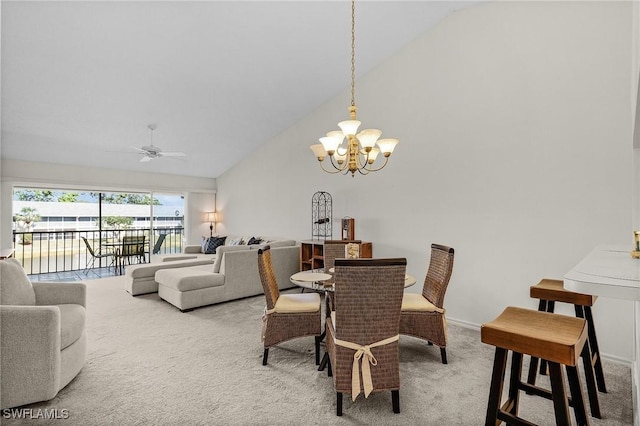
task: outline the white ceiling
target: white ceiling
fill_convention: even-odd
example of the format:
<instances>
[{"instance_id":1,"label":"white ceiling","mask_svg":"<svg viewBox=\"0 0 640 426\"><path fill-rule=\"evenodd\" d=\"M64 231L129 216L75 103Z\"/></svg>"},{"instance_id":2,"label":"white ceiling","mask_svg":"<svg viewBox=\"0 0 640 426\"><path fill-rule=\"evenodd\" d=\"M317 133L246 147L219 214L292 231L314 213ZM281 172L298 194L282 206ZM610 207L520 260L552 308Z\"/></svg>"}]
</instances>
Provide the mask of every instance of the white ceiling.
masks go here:
<instances>
[{"instance_id":1,"label":"white ceiling","mask_svg":"<svg viewBox=\"0 0 640 426\"><path fill-rule=\"evenodd\" d=\"M1 1L1 70L2 158L216 178L255 149L348 87L350 80L350 3L345 1L159 1L76 1L64 2ZM468 6L470 2L448 1L356 1L356 74L362 75L456 9ZM184 151L187 158L165 158L143 163L133 147L149 144L149 123L158 124L152 140L165 151ZM310 135L305 144L315 143L317 135Z\"/></svg>"}]
</instances>

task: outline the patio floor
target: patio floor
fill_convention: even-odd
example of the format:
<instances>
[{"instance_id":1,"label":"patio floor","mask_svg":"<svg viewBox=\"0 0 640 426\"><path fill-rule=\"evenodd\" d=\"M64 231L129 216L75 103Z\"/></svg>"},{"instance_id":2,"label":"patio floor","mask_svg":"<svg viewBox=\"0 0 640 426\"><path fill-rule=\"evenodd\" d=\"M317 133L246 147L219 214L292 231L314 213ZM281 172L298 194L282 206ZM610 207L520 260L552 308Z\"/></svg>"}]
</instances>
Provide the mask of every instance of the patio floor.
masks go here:
<instances>
[{"instance_id":1,"label":"patio floor","mask_svg":"<svg viewBox=\"0 0 640 426\"><path fill-rule=\"evenodd\" d=\"M81 270L49 273L27 275L31 281L38 281L42 282L46 281L51 282L58 282L79 281L117 276L115 269L112 267L106 267L102 268L92 268L88 270L86 274Z\"/></svg>"}]
</instances>

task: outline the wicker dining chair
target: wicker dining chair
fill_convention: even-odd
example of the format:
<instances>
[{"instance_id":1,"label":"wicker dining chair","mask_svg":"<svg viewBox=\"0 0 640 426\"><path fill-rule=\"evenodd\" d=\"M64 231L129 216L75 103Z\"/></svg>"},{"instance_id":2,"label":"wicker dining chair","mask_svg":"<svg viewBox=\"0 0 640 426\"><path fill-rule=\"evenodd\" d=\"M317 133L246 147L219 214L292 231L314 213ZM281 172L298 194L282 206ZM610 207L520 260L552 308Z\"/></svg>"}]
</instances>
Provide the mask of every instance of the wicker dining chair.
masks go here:
<instances>
[{"instance_id":1,"label":"wicker dining chair","mask_svg":"<svg viewBox=\"0 0 640 426\"><path fill-rule=\"evenodd\" d=\"M265 312L262 319L262 338L264 346L263 359L263 365L267 365L269 347L294 338L309 336L315 336L315 361L317 366L320 362L321 308L320 297L318 293L290 294L280 294L271 258L270 246L268 245L258 250L258 263L259 273L266 300Z\"/></svg>"},{"instance_id":2,"label":"wicker dining chair","mask_svg":"<svg viewBox=\"0 0 640 426\"><path fill-rule=\"evenodd\" d=\"M400 334L412 336L429 341L429 345L434 344L440 347L442 363L447 364L446 348L447 334L445 311L443 306L445 295L452 272L454 257L454 249L449 247L437 244L432 244L430 261L421 294L406 293L403 298L400 325Z\"/></svg>"},{"instance_id":3,"label":"wicker dining chair","mask_svg":"<svg viewBox=\"0 0 640 426\"><path fill-rule=\"evenodd\" d=\"M362 240L325 240L323 249L324 267L325 273L332 275L332 278L325 283L325 285L329 285L333 284L333 274L331 271L334 267L335 259L340 258L346 258L345 251L347 244L353 243L360 244ZM327 315L336 308L334 306L335 303L333 293L328 292L325 297L325 303Z\"/></svg>"},{"instance_id":4,"label":"wicker dining chair","mask_svg":"<svg viewBox=\"0 0 640 426\"><path fill-rule=\"evenodd\" d=\"M336 414L341 417L343 393L350 393L354 401L362 390L367 398L370 392L391 391L393 413L400 413L399 396L400 383L398 346L400 313L406 268L406 258L397 259L336 259L335 264L335 287L336 309L326 321L326 346L329 357L328 374L333 377L337 400ZM356 353L361 356L358 361L354 361ZM362 383L360 383L360 370L362 370Z\"/></svg>"}]
</instances>

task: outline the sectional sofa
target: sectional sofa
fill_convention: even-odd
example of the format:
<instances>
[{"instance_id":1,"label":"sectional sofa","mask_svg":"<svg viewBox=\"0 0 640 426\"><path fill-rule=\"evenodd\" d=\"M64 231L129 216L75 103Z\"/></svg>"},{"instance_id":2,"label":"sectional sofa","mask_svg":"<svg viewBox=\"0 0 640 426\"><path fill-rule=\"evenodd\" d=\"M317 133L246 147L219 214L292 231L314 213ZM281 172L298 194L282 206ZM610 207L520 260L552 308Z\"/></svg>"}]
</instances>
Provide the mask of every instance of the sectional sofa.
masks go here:
<instances>
[{"instance_id":1,"label":"sectional sofa","mask_svg":"<svg viewBox=\"0 0 640 426\"><path fill-rule=\"evenodd\" d=\"M133 295L155 292L164 300L185 311L198 307L263 293L257 263L257 250L265 244L258 245L231 245L218 247L216 255L205 255L201 253L200 246L186 246L183 254L163 257L149 264L128 266L125 271L125 289ZM299 271L300 247L295 240L267 240L272 249L272 258L280 289L291 288L290 276Z\"/></svg>"}]
</instances>

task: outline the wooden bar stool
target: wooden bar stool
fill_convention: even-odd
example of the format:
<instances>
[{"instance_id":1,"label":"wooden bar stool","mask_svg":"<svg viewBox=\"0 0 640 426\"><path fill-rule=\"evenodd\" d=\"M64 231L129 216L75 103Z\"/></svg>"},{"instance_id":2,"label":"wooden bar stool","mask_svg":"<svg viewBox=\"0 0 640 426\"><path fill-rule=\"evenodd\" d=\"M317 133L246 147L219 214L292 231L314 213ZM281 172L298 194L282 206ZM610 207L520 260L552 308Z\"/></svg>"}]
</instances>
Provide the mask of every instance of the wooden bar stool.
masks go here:
<instances>
[{"instance_id":1,"label":"wooden bar stool","mask_svg":"<svg viewBox=\"0 0 640 426\"><path fill-rule=\"evenodd\" d=\"M603 370L591 308L597 299L597 296L579 293L564 289L562 280L543 279L537 284L530 287L530 297L540 299L538 310L553 313L555 308L555 302L573 304L576 317L586 319L588 326L588 339L587 343L590 353L589 362L584 364L586 382L592 416L601 419L597 390L606 394L606 388ZM532 356L527 381L530 385L535 385L538 369L538 359ZM539 370L540 374L546 374L546 363L542 359Z\"/></svg>"},{"instance_id":2,"label":"wooden bar stool","mask_svg":"<svg viewBox=\"0 0 640 426\"><path fill-rule=\"evenodd\" d=\"M481 327L481 341L496 347L485 425L495 426L501 421L516 425L533 425L518 416L519 391L523 390L527 392L553 401L556 421L557 425L570 425L569 405L573 406L575 417L578 425L588 425L589 421L586 412L576 364L580 356L590 356L585 346L587 339L587 325L584 319L514 307L507 307L497 318ZM551 383L551 391L537 387L521 381L523 354L534 356L547 361ZM504 404L500 405L502 395L508 351L512 351L512 358L508 394L508 398ZM563 365L566 371L572 399L567 398L565 390Z\"/></svg>"}]
</instances>

